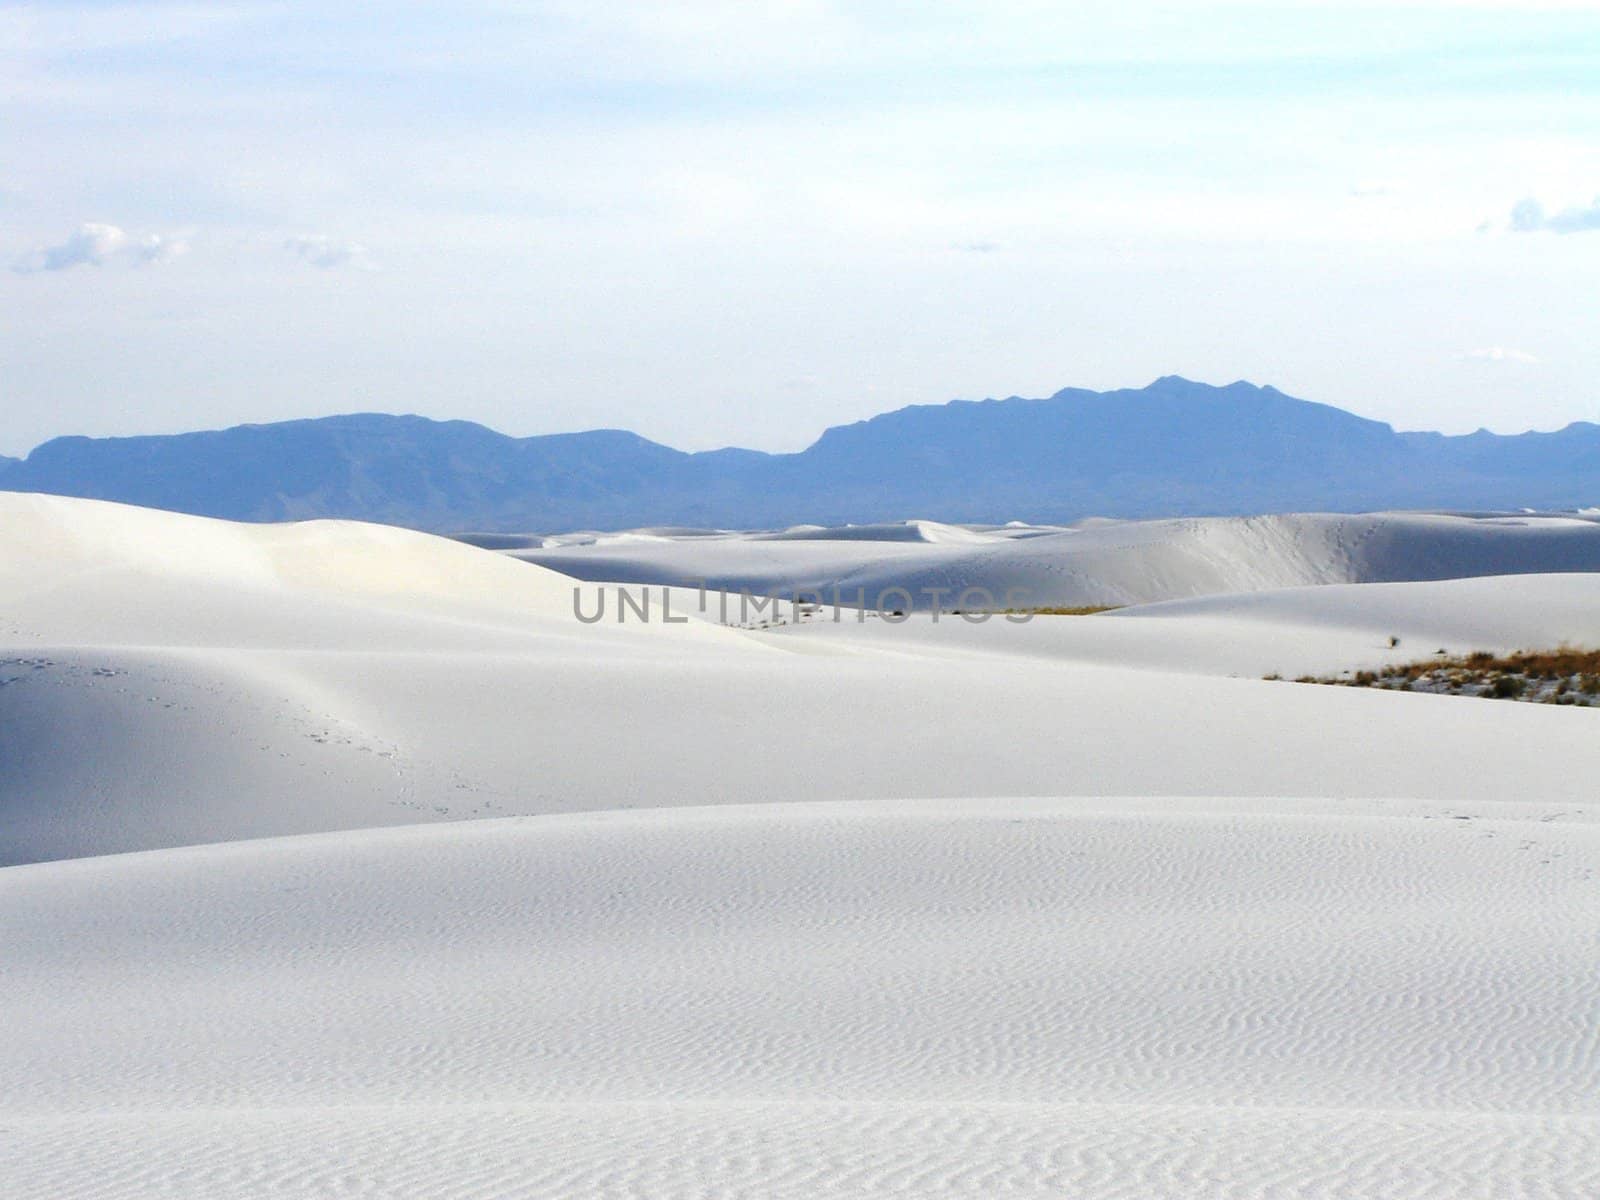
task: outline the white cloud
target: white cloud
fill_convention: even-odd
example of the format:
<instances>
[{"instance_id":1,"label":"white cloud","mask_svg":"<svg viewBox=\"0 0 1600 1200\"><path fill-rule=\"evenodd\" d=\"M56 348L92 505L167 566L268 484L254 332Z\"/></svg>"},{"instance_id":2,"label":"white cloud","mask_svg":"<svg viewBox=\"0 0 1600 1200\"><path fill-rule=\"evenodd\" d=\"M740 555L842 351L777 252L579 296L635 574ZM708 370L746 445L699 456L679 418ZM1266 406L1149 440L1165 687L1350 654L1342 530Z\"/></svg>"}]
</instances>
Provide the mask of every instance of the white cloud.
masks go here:
<instances>
[{"instance_id":1,"label":"white cloud","mask_svg":"<svg viewBox=\"0 0 1600 1200\"><path fill-rule=\"evenodd\" d=\"M1515 232L1551 232L1561 234L1595 231L1600 231L1600 196L1588 206L1568 208L1553 214L1547 213L1540 202L1533 198L1524 199L1513 208L1510 221L1510 229Z\"/></svg>"},{"instance_id":2,"label":"white cloud","mask_svg":"<svg viewBox=\"0 0 1600 1200\"><path fill-rule=\"evenodd\" d=\"M43 271L62 271L81 265L100 266L127 243L127 235L123 230L113 225L98 223L85 223L60 243L39 247L14 262L13 268L17 273L28 274Z\"/></svg>"},{"instance_id":3,"label":"white cloud","mask_svg":"<svg viewBox=\"0 0 1600 1200\"><path fill-rule=\"evenodd\" d=\"M1539 363L1539 359L1533 355L1518 349L1499 346L1491 346L1467 351L1462 357L1468 360L1488 362L1507 362L1529 364Z\"/></svg>"},{"instance_id":4,"label":"white cloud","mask_svg":"<svg viewBox=\"0 0 1600 1200\"><path fill-rule=\"evenodd\" d=\"M284 244L285 248L295 254L305 262L320 269L332 269L348 266L364 269L371 269L366 248L358 243L341 241L319 234L298 236L288 239Z\"/></svg>"}]
</instances>

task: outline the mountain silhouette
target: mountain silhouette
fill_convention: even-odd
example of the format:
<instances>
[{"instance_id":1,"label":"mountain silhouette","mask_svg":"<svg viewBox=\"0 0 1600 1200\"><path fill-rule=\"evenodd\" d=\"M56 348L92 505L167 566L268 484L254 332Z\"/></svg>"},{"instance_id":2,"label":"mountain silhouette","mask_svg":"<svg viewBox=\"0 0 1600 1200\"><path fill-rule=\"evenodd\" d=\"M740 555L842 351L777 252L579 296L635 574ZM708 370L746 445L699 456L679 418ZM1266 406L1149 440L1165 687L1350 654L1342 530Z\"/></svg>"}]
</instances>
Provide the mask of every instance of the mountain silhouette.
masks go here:
<instances>
[{"instance_id":1,"label":"mountain silhouette","mask_svg":"<svg viewBox=\"0 0 1600 1200\"><path fill-rule=\"evenodd\" d=\"M777 455L737 448L689 454L616 429L515 439L474 423L367 413L164 436L53 439L22 460L0 460L0 489L89 497L251 522L339 516L444 531L551 531L669 525L751 527L924 518L953 522L1064 521L1090 515L1136 517L1320 510L1574 508L1600 503L1600 426L1578 422L1556 432L1513 435L1414 433L1242 381L1219 388L1168 375L1141 389L1100 392L1069 388L1044 399L1016 398L915 406L830 429L804 452Z\"/></svg>"}]
</instances>

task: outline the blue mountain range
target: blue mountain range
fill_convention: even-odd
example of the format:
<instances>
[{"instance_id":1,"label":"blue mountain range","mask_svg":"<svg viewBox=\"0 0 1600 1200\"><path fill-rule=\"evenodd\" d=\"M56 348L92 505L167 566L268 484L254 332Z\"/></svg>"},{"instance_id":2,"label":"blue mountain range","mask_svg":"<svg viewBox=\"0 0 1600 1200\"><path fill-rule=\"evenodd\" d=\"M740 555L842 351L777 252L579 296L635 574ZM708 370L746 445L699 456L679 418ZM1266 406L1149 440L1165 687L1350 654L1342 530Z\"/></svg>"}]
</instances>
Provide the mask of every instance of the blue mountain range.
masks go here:
<instances>
[{"instance_id":1,"label":"blue mountain range","mask_svg":"<svg viewBox=\"0 0 1600 1200\"><path fill-rule=\"evenodd\" d=\"M954 522L1060 522L1091 515L1134 517L1320 510L1574 508L1600 504L1600 426L1578 422L1558 431L1515 435L1415 433L1244 382L1217 387L1168 375L1141 389L1100 392L1070 388L1043 399L1013 398L909 407L827 431L804 452L777 455L737 448L688 454L617 429L517 439L473 423L367 413L164 436L53 439L22 460L0 459L0 490L57 493L248 521L344 517L443 531L557 531L669 525L763 527L923 518Z\"/></svg>"}]
</instances>

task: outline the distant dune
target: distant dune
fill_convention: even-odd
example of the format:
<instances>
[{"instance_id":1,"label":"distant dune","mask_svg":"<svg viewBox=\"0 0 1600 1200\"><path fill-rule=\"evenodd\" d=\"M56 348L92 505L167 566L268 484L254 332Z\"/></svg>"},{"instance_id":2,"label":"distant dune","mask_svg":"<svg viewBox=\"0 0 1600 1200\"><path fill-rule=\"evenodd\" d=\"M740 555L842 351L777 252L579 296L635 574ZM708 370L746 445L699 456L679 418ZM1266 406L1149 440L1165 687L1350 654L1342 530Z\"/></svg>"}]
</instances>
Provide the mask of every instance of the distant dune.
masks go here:
<instances>
[{"instance_id":1,"label":"distant dune","mask_svg":"<svg viewBox=\"0 0 1600 1200\"><path fill-rule=\"evenodd\" d=\"M583 579L711 587L787 596L808 592L876 603L891 588L907 589L917 610L934 607L935 592L944 608L957 608L964 589L977 589L996 600L1014 592L1019 604L1039 606L1128 605L1213 594L1322 584L1415 581L1540 572L1600 571L1600 519L1568 515L1300 514L1260 517L1086 523L1079 527L955 527L924 521L839 528L808 527L787 532L663 538L625 534L546 538L539 547L510 550L516 557Z\"/></svg>"}]
</instances>

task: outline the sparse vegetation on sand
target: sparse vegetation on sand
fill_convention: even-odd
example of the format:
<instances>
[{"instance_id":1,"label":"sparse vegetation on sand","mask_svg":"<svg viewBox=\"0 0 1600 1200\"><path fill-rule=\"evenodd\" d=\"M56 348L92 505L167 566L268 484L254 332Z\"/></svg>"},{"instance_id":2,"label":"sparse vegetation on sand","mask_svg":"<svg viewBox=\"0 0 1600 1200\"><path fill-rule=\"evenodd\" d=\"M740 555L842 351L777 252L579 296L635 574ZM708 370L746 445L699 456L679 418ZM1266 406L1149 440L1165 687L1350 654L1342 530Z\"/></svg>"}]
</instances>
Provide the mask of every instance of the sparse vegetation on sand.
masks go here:
<instances>
[{"instance_id":1,"label":"sparse vegetation on sand","mask_svg":"<svg viewBox=\"0 0 1600 1200\"><path fill-rule=\"evenodd\" d=\"M1004 611L1009 615L1074 616L1086 616L1115 610L1124 606L1118 605L1089 605L1085 606L1050 606L1008 609Z\"/></svg>"},{"instance_id":2,"label":"sparse vegetation on sand","mask_svg":"<svg viewBox=\"0 0 1600 1200\"><path fill-rule=\"evenodd\" d=\"M1312 683L1517 700L1547 704L1600 707L1600 651L1560 647L1554 650L1513 652L1504 656L1481 650L1464 656L1451 656L1440 650L1433 658L1379 669L1349 671L1333 676L1300 676L1295 682Z\"/></svg>"}]
</instances>

